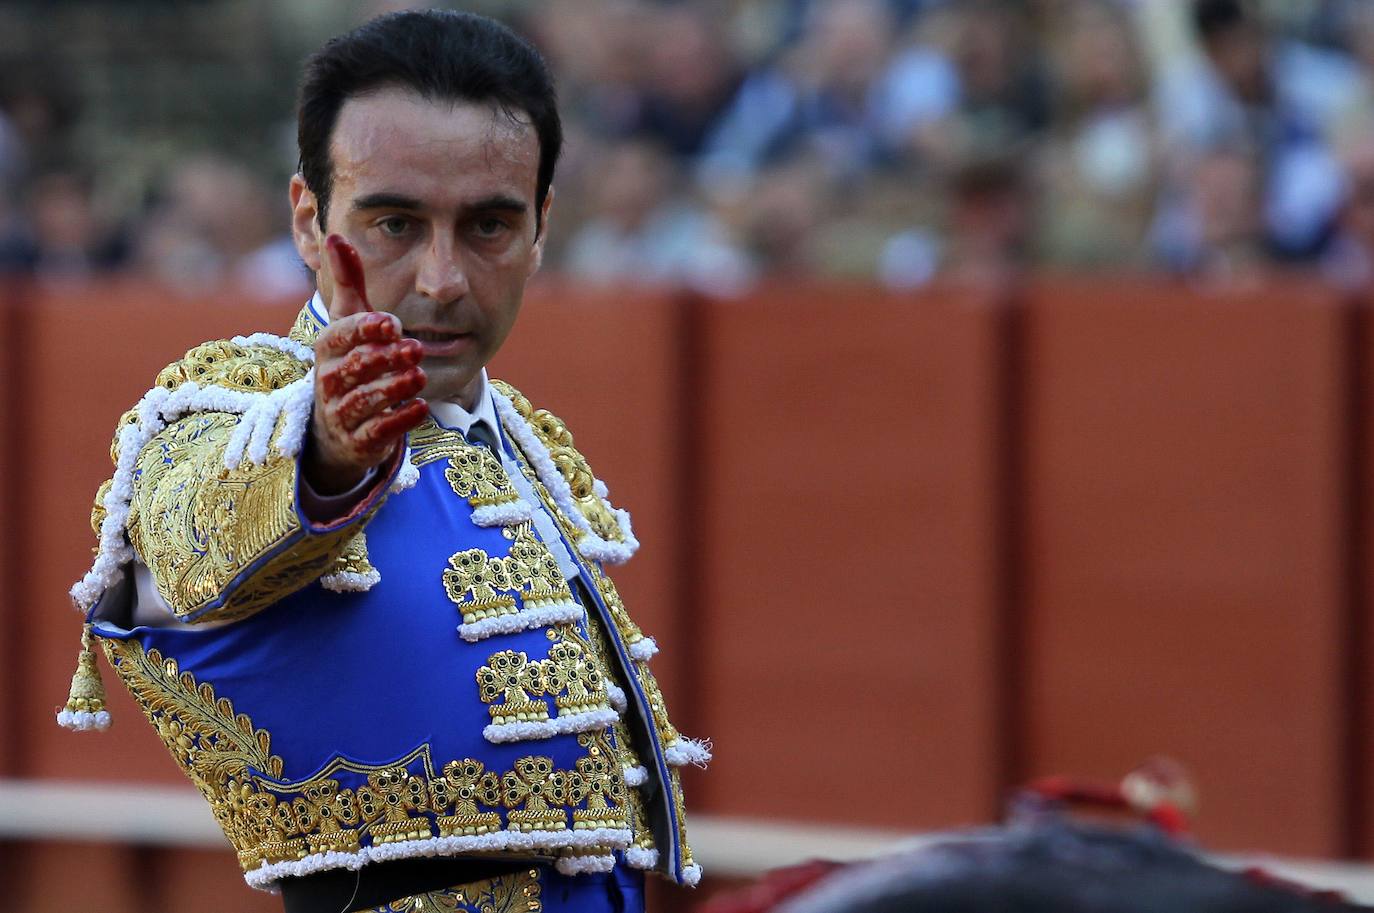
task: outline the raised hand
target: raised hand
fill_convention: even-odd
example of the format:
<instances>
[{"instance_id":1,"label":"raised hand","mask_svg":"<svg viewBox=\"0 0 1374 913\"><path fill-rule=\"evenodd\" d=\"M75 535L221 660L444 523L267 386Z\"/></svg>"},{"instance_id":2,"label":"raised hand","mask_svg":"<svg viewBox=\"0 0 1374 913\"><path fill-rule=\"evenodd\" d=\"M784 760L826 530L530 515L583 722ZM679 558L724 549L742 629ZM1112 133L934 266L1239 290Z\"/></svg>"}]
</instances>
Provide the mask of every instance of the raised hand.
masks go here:
<instances>
[{"instance_id":1,"label":"raised hand","mask_svg":"<svg viewBox=\"0 0 1374 913\"><path fill-rule=\"evenodd\" d=\"M373 311L368 301L361 262L355 249L338 234L326 239L326 252L335 282L329 322L316 341L315 396L310 445L305 460L306 477L319 494L334 494L356 485L370 468L382 464L394 453L404 434L420 423L427 415L427 404L417 396L427 381L419 363L423 354L420 342L402 337L400 321L391 314Z\"/></svg>"}]
</instances>

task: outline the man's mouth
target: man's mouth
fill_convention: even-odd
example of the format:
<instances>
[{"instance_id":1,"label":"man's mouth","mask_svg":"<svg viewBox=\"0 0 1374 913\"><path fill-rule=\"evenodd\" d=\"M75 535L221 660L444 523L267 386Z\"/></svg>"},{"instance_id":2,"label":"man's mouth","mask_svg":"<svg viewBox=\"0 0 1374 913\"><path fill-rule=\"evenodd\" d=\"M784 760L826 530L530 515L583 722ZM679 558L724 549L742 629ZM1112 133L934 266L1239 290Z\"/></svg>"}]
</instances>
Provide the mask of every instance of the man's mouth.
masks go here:
<instances>
[{"instance_id":1,"label":"man's mouth","mask_svg":"<svg viewBox=\"0 0 1374 913\"><path fill-rule=\"evenodd\" d=\"M403 333L406 337L415 339L422 344L422 350L425 356L446 356L456 354L468 345L472 338L472 334L451 332L421 328L406 328Z\"/></svg>"}]
</instances>

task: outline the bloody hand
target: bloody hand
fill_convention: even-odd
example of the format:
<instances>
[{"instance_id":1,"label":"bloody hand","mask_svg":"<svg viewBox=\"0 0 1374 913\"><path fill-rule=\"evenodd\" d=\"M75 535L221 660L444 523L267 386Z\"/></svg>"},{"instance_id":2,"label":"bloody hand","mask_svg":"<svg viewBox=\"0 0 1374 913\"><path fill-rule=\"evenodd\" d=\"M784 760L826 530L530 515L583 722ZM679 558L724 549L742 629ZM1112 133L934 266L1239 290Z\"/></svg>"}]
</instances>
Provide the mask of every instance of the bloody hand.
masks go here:
<instances>
[{"instance_id":1,"label":"bloody hand","mask_svg":"<svg viewBox=\"0 0 1374 913\"><path fill-rule=\"evenodd\" d=\"M391 314L375 312L368 303L361 261L355 249L339 235L330 235L325 245L336 287L330 305L330 321L315 342L316 366L312 440L306 456L305 475L317 492L331 494L346 490L359 482L369 469L383 463L393 454L403 435L421 422L427 414L427 404L417 396L427 381L421 368L422 346L417 340L402 338L400 321Z\"/></svg>"}]
</instances>

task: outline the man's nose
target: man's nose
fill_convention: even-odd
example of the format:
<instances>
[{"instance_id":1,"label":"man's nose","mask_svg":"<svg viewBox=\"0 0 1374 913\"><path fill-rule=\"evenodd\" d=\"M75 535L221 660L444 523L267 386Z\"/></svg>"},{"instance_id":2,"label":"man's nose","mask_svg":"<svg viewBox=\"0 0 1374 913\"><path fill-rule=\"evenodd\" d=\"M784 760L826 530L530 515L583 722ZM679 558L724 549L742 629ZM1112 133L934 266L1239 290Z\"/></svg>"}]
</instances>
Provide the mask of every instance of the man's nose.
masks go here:
<instances>
[{"instance_id":1,"label":"man's nose","mask_svg":"<svg viewBox=\"0 0 1374 913\"><path fill-rule=\"evenodd\" d=\"M462 257L453 237L439 231L434 237L423 256L416 277L416 288L419 293L437 302L444 303L463 297L468 292L468 283Z\"/></svg>"}]
</instances>

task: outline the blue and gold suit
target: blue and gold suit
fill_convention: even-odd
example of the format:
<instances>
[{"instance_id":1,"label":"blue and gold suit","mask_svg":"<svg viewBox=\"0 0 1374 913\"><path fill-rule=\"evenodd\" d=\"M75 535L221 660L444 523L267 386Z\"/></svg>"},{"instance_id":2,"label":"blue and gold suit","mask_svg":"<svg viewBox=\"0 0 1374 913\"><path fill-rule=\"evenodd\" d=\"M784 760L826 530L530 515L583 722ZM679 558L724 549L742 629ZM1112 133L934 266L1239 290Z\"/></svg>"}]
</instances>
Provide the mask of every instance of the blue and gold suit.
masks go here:
<instances>
[{"instance_id":1,"label":"blue and gold suit","mask_svg":"<svg viewBox=\"0 0 1374 913\"><path fill-rule=\"evenodd\" d=\"M430 420L409 435L410 489L383 486L347 520L333 526L311 525L298 508L299 459L271 451L261 462L224 460L244 414L200 408L167 423L142 446L133 465L126 538L182 626L130 627L111 587L88 618L105 654L187 776L207 798L252 885L266 888L284 877L416 856L463 855L530 860L534 886L511 876L496 887L539 894L538 878L619 880L641 868L690 885L700 876L686 839L678 765L703 758L705 750L673 729L647 660L655 648L630 619L601 563L586 557L585 540L631 540L560 421L501 383L506 464L521 469L520 490L537 494L574 566L562 567L534 526L501 459ZM305 377L311 365L284 346L254 344L253 338L202 344L159 374L158 385L269 394ZM288 338L308 347L322 324L307 306ZM103 488L93 520L99 528L108 501ZM567 494L581 516L569 516Z\"/></svg>"}]
</instances>

